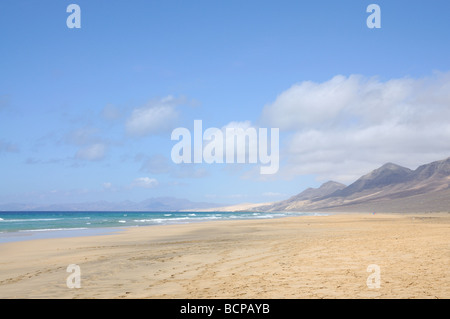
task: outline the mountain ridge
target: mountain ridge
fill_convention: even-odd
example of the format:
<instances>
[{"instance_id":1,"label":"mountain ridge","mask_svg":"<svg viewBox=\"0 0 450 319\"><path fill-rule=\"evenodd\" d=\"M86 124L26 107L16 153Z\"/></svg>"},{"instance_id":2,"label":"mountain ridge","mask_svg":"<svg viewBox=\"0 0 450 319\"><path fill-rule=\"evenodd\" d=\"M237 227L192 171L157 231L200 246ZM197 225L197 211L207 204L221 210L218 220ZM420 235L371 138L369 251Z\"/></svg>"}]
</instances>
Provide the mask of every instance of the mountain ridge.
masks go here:
<instances>
[{"instance_id":1,"label":"mountain ridge","mask_svg":"<svg viewBox=\"0 0 450 319\"><path fill-rule=\"evenodd\" d=\"M443 210L450 211L450 157L443 160L437 161L422 165L414 170L392 163L387 163L360 177L356 181L345 187L321 197L307 198L302 195L310 189L304 191L285 200L253 208L254 210L271 211L397 211L432 211Z\"/></svg>"}]
</instances>

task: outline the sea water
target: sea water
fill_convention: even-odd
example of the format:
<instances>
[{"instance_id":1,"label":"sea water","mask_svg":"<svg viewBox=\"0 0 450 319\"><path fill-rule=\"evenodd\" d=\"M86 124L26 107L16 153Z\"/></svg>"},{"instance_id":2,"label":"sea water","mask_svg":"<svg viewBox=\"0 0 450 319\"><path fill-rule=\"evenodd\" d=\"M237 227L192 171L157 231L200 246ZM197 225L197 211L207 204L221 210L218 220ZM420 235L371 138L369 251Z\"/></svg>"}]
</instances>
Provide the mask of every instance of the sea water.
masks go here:
<instances>
[{"instance_id":1,"label":"sea water","mask_svg":"<svg viewBox=\"0 0 450 319\"><path fill-rule=\"evenodd\" d=\"M73 212L53 211L49 212L37 211L18 211L16 212L0 212L0 243L29 239L63 237L94 235L105 234L113 232L125 227L132 227L162 225L178 224L218 220L257 219L262 219L277 218L291 216L301 216L320 215L315 213L277 212L128 212L124 211L104 212L93 211Z\"/></svg>"}]
</instances>

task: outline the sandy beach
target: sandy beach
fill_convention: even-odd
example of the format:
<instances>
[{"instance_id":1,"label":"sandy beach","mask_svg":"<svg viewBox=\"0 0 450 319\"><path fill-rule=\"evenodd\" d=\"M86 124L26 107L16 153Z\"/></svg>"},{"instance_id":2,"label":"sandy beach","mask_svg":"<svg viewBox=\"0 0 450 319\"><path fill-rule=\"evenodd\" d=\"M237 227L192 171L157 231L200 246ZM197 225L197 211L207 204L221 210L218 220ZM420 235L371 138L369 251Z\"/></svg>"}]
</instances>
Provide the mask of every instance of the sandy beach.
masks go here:
<instances>
[{"instance_id":1,"label":"sandy beach","mask_svg":"<svg viewBox=\"0 0 450 319\"><path fill-rule=\"evenodd\" d=\"M25 241L0 245L0 298L450 298L450 213L412 214L353 214L322 216L294 217L267 220L221 221L176 225L129 228L119 233L99 236ZM65 282L69 274L66 270L69 264L79 265L81 272L81 288L69 289ZM374 264L380 267L380 288L368 288L368 266Z\"/></svg>"}]
</instances>

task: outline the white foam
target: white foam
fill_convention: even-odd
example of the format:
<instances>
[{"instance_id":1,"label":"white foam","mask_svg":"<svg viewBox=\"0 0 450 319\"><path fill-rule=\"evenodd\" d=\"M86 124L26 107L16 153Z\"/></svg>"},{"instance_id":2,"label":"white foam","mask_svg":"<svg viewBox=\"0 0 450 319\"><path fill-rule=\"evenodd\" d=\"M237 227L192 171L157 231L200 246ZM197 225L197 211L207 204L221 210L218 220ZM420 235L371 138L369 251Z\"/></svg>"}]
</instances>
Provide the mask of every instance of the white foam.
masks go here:
<instances>
[{"instance_id":1,"label":"white foam","mask_svg":"<svg viewBox=\"0 0 450 319\"><path fill-rule=\"evenodd\" d=\"M153 222L156 223L171 222L181 220L192 220L192 218L190 217L177 217L175 218L169 218L171 219L163 218L145 219L133 220L134 222L145 223Z\"/></svg>"},{"instance_id":2,"label":"white foam","mask_svg":"<svg viewBox=\"0 0 450 319\"><path fill-rule=\"evenodd\" d=\"M77 230L84 230L89 228L56 228L54 229L44 229L26 230L19 230L19 232L35 232L52 231L60 231Z\"/></svg>"},{"instance_id":3,"label":"white foam","mask_svg":"<svg viewBox=\"0 0 450 319\"><path fill-rule=\"evenodd\" d=\"M25 222L42 221L52 221L61 220L61 218L52 218L50 219L13 219L3 220L2 218L2 221L7 222Z\"/></svg>"},{"instance_id":4,"label":"white foam","mask_svg":"<svg viewBox=\"0 0 450 319\"><path fill-rule=\"evenodd\" d=\"M126 223L126 221L124 220L120 220L117 222L122 223Z\"/></svg>"}]
</instances>

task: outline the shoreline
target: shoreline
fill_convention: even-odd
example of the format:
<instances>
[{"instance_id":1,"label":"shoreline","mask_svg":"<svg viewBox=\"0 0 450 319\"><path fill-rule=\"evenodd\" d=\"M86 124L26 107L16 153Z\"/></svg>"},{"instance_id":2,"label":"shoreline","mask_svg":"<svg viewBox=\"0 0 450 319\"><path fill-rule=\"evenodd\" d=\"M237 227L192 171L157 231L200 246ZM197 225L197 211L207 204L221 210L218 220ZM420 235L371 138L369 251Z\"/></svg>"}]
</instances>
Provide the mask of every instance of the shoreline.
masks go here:
<instances>
[{"instance_id":1,"label":"shoreline","mask_svg":"<svg viewBox=\"0 0 450 319\"><path fill-rule=\"evenodd\" d=\"M279 216L247 217L239 217L228 219L204 219L201 217L197 219L178 221L174 221L169 218L167 219L166 223L156 224L129 225L115 226L91 227L64 228L46 229L35 229L19 230L0 232L0 245L6 243L41 239L62 238L81 237L101 235L120 232L129 228L158 226L175 225L210 222L233 220L257 220L295 217L296 216L300 217L313 215L314 216L324 216L332 213L289 212L241 212L241 213L264 214L286 214ZM236 214L236 212L228 211L230 212L221 212L219 213ZM106 211L103 213L110 213L112 212ZM170 214L177 213L175 212L170 212ZM154 212L158 214L162 212Z\"/></svg>"},{"instance_id":2,"label":"shoreline","mask_svg":"<svg viewBox=\"0 0 450 319\"><path fill-rule=\"evenodd\" d=\"M226 220L152 227L133 227L115 234L55 239L44 239L0 244L0 298L238 298L450 298L449 272L450 254L448 243L450 239L450 213L400 214L340 213L326 216L299 216L270 219L248 220ZM78 264L81 269L81 289L69 289L66 285L67 274L66 269L69 264ZM372 264L379 265L381 270L381 289L369 289L366 284L368 276L367 267Z\"/></svg>"},{"instance_id":3,"label":"shoreline","mask_svg":"<svg viewBox=\"0 0 450 319\"><path fill-rule=\"evenodd\" d=\"M105 227L101 228L89 228L75 229L71 228L65 229L54 229L32 230L15 231L7 232L0 233L0 245L5 244L16 242L29 241L44 239L53 239L74 238L92 236L101 236L116 233L123 231L126 227Z\"/></svg>"}]
</instances>

